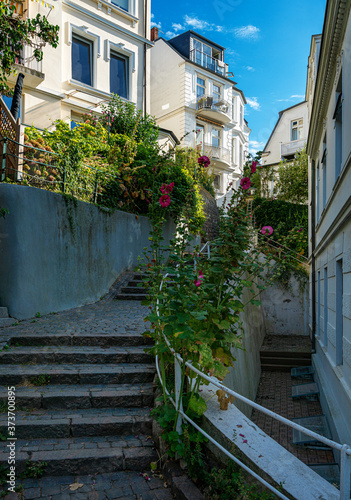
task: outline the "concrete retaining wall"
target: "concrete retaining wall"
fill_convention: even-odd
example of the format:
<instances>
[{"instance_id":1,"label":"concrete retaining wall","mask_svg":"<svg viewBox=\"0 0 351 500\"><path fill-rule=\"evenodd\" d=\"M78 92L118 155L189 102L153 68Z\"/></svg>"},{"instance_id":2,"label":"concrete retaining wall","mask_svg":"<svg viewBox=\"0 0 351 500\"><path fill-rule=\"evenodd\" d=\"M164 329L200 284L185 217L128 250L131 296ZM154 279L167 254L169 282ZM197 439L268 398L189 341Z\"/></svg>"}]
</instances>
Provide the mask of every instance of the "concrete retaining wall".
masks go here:
<instances>
[{"instance_id":1,"label":"concrete retaining wall","mask_svg":"<svg viewBox=\"0 0 351 500\"><path fill-rule=\"evenodd\" d=\"M112 284L122 273L135 267L144 247L148 247L150 224L148 218L117 211L113 213L106 213L95 206L84 202L72 202L61 195L31 187L5 184L0 184L0 206L10 210L10 214L0 221L0 305L8 306L10 316L20 319L32 317L38 312L42 314L68 309L96 301L107 292ZM164 234L167 241L173 235L174 223L168 223Z\"/></svg>"}]
</instances>

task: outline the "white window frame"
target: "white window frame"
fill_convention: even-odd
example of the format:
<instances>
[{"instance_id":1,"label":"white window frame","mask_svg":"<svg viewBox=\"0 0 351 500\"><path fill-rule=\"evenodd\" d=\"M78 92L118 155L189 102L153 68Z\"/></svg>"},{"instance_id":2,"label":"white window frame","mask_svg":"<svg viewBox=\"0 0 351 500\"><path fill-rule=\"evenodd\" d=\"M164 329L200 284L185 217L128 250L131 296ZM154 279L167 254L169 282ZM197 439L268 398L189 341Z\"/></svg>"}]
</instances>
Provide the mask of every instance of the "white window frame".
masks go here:
<instances>
[{"instance_id":1,"label":"white window frame","mask_svg":"<svg viewBox=\"0 0 351 500\"><path fill-rule=\"evenodd\" d=\"M303 118L299 118L291 121L291 141L295 141L300 140L303 138L303 134L304 126ZM297 134L297 135L296 139L293 139L293 132L296 128ZM294 124L296 121L296 126L294 126ZM300 122L302 122L301 126L300 123ZM301 132L302 129L302 134ZM301 138L300 136L301 134Z\"/></svg>"},{"instance_id":2,"label":"white window frame","mask_svg":"<svg viewBox=\"0 0 351 500\"><path fill-rule=\"evenodd\" d=\"M133 89L134 78L133 76L136 72L136 61L135 52L132 51L126 48L124 42L116 43L112 42L106 38L105 45L105 59L109 64L111 57L111 52L117 55L119 54L129 60L128 65L128 99L121 97L122 100L134 102ZM110 70L110 64L109 65L109 72Z\"/></svg>"},{"instance_id":3,"label":"white window frame","mask_svg":"<svg viewBox=\"0 0 351 500\"><path fill-rule=\"evenodd\" d=\"M232 164L234 165L238 164L236 162L236 150L237 152L236 138L233 137L232 140Z\"/></svg>"},{"instance_id":4,"label":"white window frame","mask_svg":"<svg viewBox=\"0 0 351 500\"><path fill-rule=\"evenodd\" d=\"M232 122L236 122L236 96L232 96Z\"/></svg>"},{"instance_id":5,"label":"white window frame","mask_svg":"<svg viewBox=\"0 0 351 500\"><path fill-rule=\"evenodd\" d=\"M240 105L240 127L243 127L244 121L244 107L241 103Z\"/></svg>"},{"instance_id":6,"label":"white window frame","mask_svg":"<svg viewBox=\"0 0 351 500\"><path fill-rule=\"evenodd\" d=\"M203 75L196 73L195 78L195 92L196 98L197 100L201 98L201 96L198 96L197 93L198 83L198 79L200 79L204 81L204 95L208 94L207 93L208 83L206 77L203 76ZM200 87L203 87L201 86L203 85L199 84Z\"/></svg>"},{"instance_id":7,"label":"white window frame","mask_svg":"<svg viewBox=\"0 0 351 500\"><path fill-rule=\"evenodd\" d=\"M101 49L100 36L88 30L88 26L77 26L69 22L68 27L68 40L67 42L70 47L72 46L73 36L76 35L83 40L87 40L87 42L92 42L92 83L91 87L95 88L96 88L97 75L97 71L96 62L97 58L101 57ZM90 87L90 86L76 80L72 79L72 48L71 50L71 78L72 82L76 82L80 85Z\"/></svg>"},{"instance_id":8,"label":"white window frame","mask_svg":"<svg viewBox=\"0 0 351 500\"><path fill-rule=\"evenodd\" d=\"M218 87L219 89L219 93L216 93L216 96L218 96L218 100L221 100L223 97L223 86L217 83L213 82L212 83L212 90L211 94L213 98L215 97L214 86Z\"/></svg>"},{"instance_id":9,"label":"white window frame","mask_svg":"<svg viewBox=\"0 0 351 500\"><path fill-rule=\"evenodd\" d=\"M222 175L220 173L216 173L213 180L213 186L215 190L216 191L220 193L222 192ZM216 187L215 182L216 177L218 177L219 181L219 187Z\"/></svg>"},{"instance_id":10,"label":"white window frame","mask_svg":"<svg viewBox=\"0 0 351 500\"><path fill-rule=\"evenodd\" d=\"M211 131L211 147L221 148L222 137L221 130L220 128L212 126ZM213 133L214 130L218 131L218 133L219 145L217 146L213 145L213 137L214 137L218 137L216 135L214 136Z\"/></svg>"}]
</instances>

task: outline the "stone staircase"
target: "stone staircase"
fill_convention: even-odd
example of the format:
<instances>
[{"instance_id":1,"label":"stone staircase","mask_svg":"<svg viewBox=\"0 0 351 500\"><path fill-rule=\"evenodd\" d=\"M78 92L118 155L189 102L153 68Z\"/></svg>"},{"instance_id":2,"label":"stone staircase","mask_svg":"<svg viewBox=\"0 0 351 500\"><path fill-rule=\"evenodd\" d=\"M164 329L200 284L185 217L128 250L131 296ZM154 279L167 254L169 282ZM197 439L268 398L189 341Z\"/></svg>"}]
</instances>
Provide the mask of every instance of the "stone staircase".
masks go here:
<instances>
[{"instance_id":1,"label":"stone staircase","mask_svg":"<svg viewBox=\"0 0 351 500\"><path fill-rule=\"evenodd\" d=\"M293 336L271 335L265 337L263 344L260 351L261 369L271 371L289 371L293 368L302 366L303 367L311 364L311 343L309 337L303 336Z\"/></svg>"},{"instance_id":2,"label":"stone staircase","mask_svg":"<svg viewBox=\"0 0 351 500\"><path fill-rule=\"evenodd\" d=\"M44 325L37 330L30 328L19 330L8 342L9 347L0 351L0 430L2 438L7 436L7 388L15 385L16 401L16 470L19 475L26 469L26 462L46 462L44 475L49 476L107 473L120 470L141 471L158 457L150 438L152 426L150 411L153 405L153 382L155 371L152 357L143 351L150 342L137 332L129 331L109 331L97 328L95 332L88 328L77 328L75 332L63 327L57 331L47 332ZM0 441L0 467L7 464L8 454L7 441Z\"/></svg>"},{"instance_id":3,"label":"stone staircase","mask_svg":"<svg viewBox=\"0 0 351 500\"><path fill-rule=\"evenodd\" d=\"M14 318L10 318L9 316L7 307L0 307L0 328L9 326L13 325L16 321Z\"/></svg>"},{"instance_id":4,"label":"stone staircase","mask_svg":"<svg viewBox=\"0 0 351 500\"><path fill-rule=\"evenodd\" d=\"M132 277L127 283L125 287L124 285L119 292L115 297L118 300L146 300L147 297L145 288L143 287L144 281L143 282L144 275L136 273Z\"/></svg>"}]
</instances>

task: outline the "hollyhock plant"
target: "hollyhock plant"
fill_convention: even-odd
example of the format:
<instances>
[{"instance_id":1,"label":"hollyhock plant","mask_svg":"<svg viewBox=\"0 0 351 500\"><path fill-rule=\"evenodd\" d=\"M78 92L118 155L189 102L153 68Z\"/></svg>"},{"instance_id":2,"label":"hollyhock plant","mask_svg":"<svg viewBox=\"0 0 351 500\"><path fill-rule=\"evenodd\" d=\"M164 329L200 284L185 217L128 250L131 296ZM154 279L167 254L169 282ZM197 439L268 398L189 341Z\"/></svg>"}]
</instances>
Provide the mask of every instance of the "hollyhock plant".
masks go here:
<instances>
[{"instance_id":1,"label":"hollyhock plant","mask_svg":"<svg viewBox=\"0 0 351 500\"><path fill-rule=\"evenodd\" d=\"M206 156L202 156L198 158L198 162L200 166L207 167L209 166L211 162L210 163L210 159Z\"/></svg>"},{"instance_id":2,"label":"hollyhock plant","mask_svg":"<svg viewBox=\"0 0 351 500\"><path fill-rule=\"evenodd\" d=\"M167 185L164 183L160 188L161 192L165 195L170 193L168 192L172 192L174 187L174 182L173 182L168 185Z\"/></svg>"},{"instance_id":3,"label":"hollyhock plant","mask_svg":"<svg viewBox=\"0 0 351 500\"><path fill-rule=\"evenodd\" d=\"M194 281L195 286L197 287L201 286L202 282L204 276L202 271L200 269L199 271L199 275L197 279L197 280Z\"/></svg>"},{"instance_id":4,"label":"hollyhock plant","mask_svg":"<svg viewBox=\"0 0 351 500\"><path fill-rule=\"evenodd\" d=\"M253 161L251 165L251 173L255 173L256 171L257 163L258 163L257 161Z\"/></svg>"},{"instance_id":5,"label":"hollyhock plant","mask_svg":"<svg viewBox=\"0 0 351 500\"><path fill-rule=\"evenodd\" d=\"M262 226L261 233L264 235L270 236L273 232L273 228L270 226L264 226L263 228Z\"/></svg>"},{"instance_id":6,"label":"hollyhock plant","mask_svg":"<svg viewBox=\"0 0 351 500\"><path fill-rule=\"evenodd\" d=\"M245 177L241 179L240 184L243 190L249 189L251 185L251 182L249 177Z\"/></svg>"},{"instance_id":7,"label":"hollyhock plant","mask_svg":"<svg viewBox=\"0 0 351 500\"><path fill-rule=\"evenodd\" d=\"M163 208L165 208L169 206L171 202L171 199L169 195L168 194L164 194L160 197L159 202Z\"/></svg>"}]
</instances>

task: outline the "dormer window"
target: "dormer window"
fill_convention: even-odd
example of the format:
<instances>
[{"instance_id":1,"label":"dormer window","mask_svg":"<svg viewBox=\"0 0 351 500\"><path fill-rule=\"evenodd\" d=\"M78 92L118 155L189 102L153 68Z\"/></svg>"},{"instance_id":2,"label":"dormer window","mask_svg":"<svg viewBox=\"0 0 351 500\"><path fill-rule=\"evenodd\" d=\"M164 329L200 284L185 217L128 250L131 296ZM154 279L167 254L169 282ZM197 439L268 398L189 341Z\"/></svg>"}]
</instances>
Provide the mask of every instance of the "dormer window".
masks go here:
<instances>
[{"instance_id":1,"label":"dormer window","mask_svg":"<svg viewBox=\"0 0 351 500\"><path fill-rule=\"evenodd\" d=\"M223 57L223 52L221 49L212 46L195 38L191 38L190 59L194 62L204 67L220 74L225 75L227 65L222 61Z\"/></svg>"}]
</instances>

